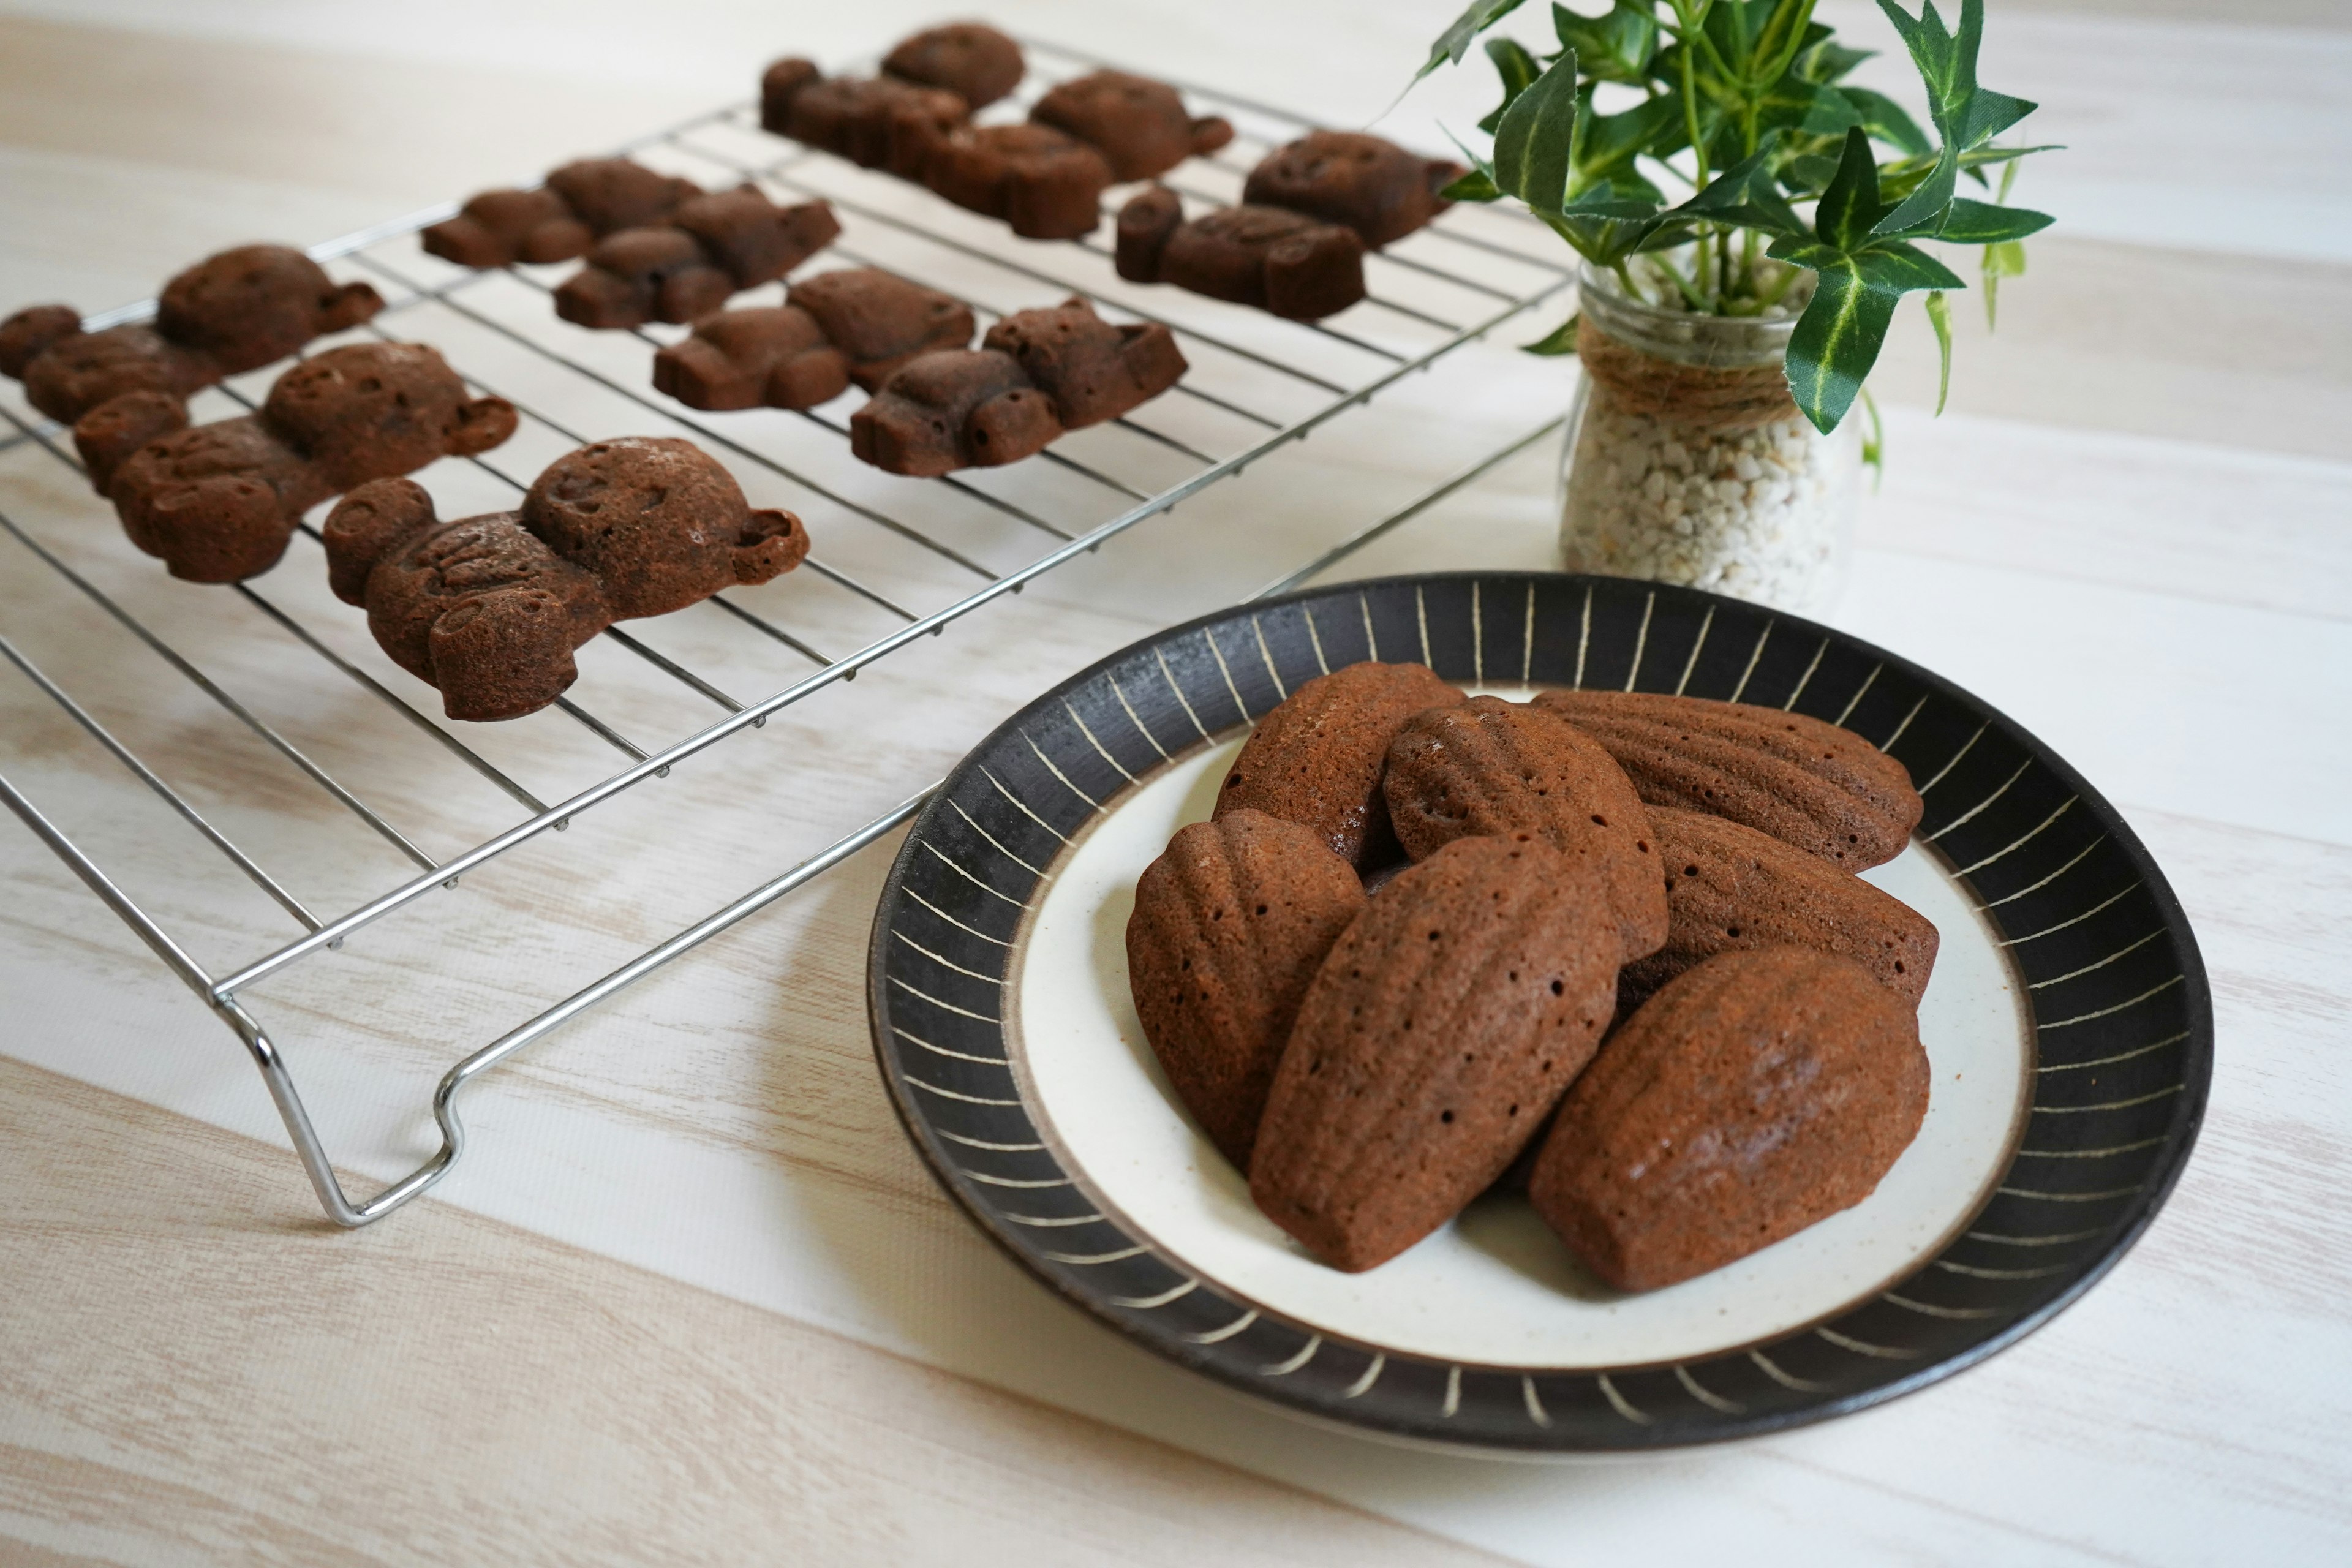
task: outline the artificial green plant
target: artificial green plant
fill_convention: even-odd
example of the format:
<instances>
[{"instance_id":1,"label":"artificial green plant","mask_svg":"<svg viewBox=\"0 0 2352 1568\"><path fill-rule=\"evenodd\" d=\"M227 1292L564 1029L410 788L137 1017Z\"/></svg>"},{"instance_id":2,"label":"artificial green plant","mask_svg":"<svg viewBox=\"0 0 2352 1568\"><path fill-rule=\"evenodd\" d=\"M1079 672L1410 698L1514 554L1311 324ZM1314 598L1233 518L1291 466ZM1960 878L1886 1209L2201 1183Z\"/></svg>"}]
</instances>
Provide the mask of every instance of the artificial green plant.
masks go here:
<instances>
[{"instance_id":1,"label":"artificial green plant","mask_svg":"<svg viewBox=\"0 0 2352 1568\"><path fill-rule=\"evenodd\" d=\"M1786 374L1800 409L1825 434L1845 416L1876 360L1901 296L1924 291L1948 384L1950 342L1946 292L1968 285L1917 240L1981 246L1989 320L1998 279L2023 271L2022 239L2053 221L2004 202L2019 157L2053 149L1995 142L2036 106L1978 85L1982 0L1961 0L1957 28L1948 28L1931 0L1915 18L1895 0L1877 0L1907 49L1927 90L1933 139L1894 100L1845 79L1872 52L1847 47L1812 16L1814 0L1619 0L1598 18L1552 5L1559 51L1541 57L1505 36L1485 45L1503 80L1504 102L1480 124L1493 149L1446 192L1459 201L1517 199L1634 298L1704 314L1756 315L1774 308L1806 273L1817 279L1786 350ZM1472 43L1523 0L1476 0L1438 37L1418 76L1465 58ZM1999 200L1959 195L1963 175L1984 186L1991 165L2005 165ZM1529 348L1571 352L1574 321ZM1604 114L1594 104L1604 86L1627 106Z\"/></svg>"}]
</instances>

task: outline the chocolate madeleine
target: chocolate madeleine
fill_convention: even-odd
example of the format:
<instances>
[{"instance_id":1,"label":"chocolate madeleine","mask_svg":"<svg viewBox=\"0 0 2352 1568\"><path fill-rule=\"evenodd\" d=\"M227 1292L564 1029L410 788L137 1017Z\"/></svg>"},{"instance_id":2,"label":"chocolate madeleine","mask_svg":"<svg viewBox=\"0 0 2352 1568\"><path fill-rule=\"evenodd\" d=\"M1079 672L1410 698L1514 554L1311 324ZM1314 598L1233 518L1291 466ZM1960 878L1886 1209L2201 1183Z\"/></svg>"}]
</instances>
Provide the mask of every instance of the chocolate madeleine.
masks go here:
<instances>
[{"instance_id":1,"label":"chocolate madeleine","mask_svg":"<svg viewBox=\"0 0 2352 1568\"><path fill-rule=\"evenodd\" d=\"M1620 1290L1654 1289L1721 1268L1868 1197L1919 1130L1929 1101L1929 1066L1912 1010L1853 963L1806 949L1786 947L1724 953L1680 975L1619 1027L1568 1095L1538 1162L1529 1194L1539 1214L1591 1270Z\"/></svg>"},{"instance_id":2,"label":"chocolate madeleine","mask_svg":"<svg viewBox=\"0 0 2352 1568\"><path fill-rule=\"evenodd\" d=\"M1166 172L1190 155L1215 151L1233 140L1234 127L1223 118L1192 118L1175 89L1162 82L1113 69L1102 69L1057 84L1042 96L1031 110L1032 121L1066 132L1100 149L1118 183L1150 178Z\"/></svg>"},{"instance_id":3,"label":"chocolate madeleine","mask_svg":"<svg viewBox=\"0 0 2352 1568\"><path fill-rule=\"evenodd\" d=\"M1719 815L1759 829L1853 871L1890 861L1902 852L1924 809L1903 764L1851 731L1805 715L1748 705L1646 693L1559 690L1539 694L1534 703L1576 724L1611 752L1649 804Z\"/></svg>"},{"instance_id":4,"label":"chocolate madeleine","mask_svg":"<svg viewBox=\"0 0 2352 1568\"><path fill-rule=\"evenodd\" d=\"M1728 951L1780 946L1803 947L1851 960L1915 1009L1927 987L1939 945L1935 925L1891 895L1823 860L1742 824L1711 815L1654 806L1650 814L1667 891L1668 935L1663 949L1628 964L1621 976L1621 997L1629 1006L1708 959Z\"/></svg>"},{"instance_id":5,"label":"chocolate madeleine","mask_svg":"<svg viewBox=\"0 0 2352 1568\"><path fill-rule=\"evenodd\" d=\"M1307 986L1333 945L1362 909L1366 899L1355 875L1307 828L1246 809L1181 829L1139 879L1126 936L1132 996L1147 1038L1177 1094L1215 1145L1246 1173L1267 1093Z\"/></svg>"},{"instance_id":6,"label":"chocolate madeleine","mask_svg":"<svg viewBox=\"0 0 2352 1568\"><path fill-rule=\"evenodd\" d=\"M1599 743L1546 711L1484 695L1461 705L1421 713L1404 725L1389 749L1384 791L1396 834L1407 853L1418 861L1456 838L1534 832L1574 858L1593 860L1608 889L1627 962L1654 952L1667 940L1667 908L1651 819L1629 780Z\"/></svg>"},{"instance_id":7,"label":"chocolate madeleine","mask_svg":"<svg viewBox=\"0 0 2352 1568\"><path fill-rule=\"evenodd\" d=\"M1425 710L1459 704L1464 695L1424 665L1364 661L1307 681L1260 721L1223 782L1215 816L1249 809L1307 826L1336 854L1362 871L1381 864L1396 853L1382 783L1389 746L1408 720Z\"/></svg>"},{"instance_id":8,"label":"chocolate madeleine","mask_svg":"<svg viewBox=\"0 0 2352 1568\"><path fill-rule=\"evenodd\" d=\"M892 48L881 64L885 74L916 84L952 91L976 110L1012 93L1025 73L1025 62L1018 42L998 30L974 21L942 25L913 34Z\"/></svg>"},{"instance_id":9,"label":"chocolate madeleine","mask_svg":"<svg viewBox=\"0 0 2352 1568\"><path fill-rule=\"evenodd\" d=\"M1373 897L1332 950L1308 988L1270 1091L1251 1163L1251 1192L1260 1209L1324 1262L1351 1272L1377 1267L1439 1227L1502 1173L1591 1055L1611 1016L1620 950L1604 889L1593 868L1530 835L1461 840L1401 874Z\"/></svg>"},{"instance_id":10,"label":"chocolate madeleine","mask_svg":"<svg viewBox=\"0 0 2352 1568\"><path fill-rule=\"evenodd\" d=\"M1437 194L1465 172L1458 163L1421 158L1382 139L1364 133L1318 130L1266 156L1248 175L1242 198L1247 203L1284 208L1352 228L1369 247L1379 248L1423 226L1451 205Z\"/></svg>"}]
</instances>

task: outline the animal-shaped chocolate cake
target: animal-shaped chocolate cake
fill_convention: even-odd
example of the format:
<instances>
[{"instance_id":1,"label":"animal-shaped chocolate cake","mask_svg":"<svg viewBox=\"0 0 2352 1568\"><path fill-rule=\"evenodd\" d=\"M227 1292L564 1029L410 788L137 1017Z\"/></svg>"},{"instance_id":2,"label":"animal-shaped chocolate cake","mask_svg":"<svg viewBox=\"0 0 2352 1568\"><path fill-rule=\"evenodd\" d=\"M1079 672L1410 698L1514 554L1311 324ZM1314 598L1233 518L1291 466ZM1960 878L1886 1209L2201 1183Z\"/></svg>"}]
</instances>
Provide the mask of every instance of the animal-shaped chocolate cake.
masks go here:
<instances>
[{"instance_id":1,"label":"animal-shaped chocolate cake","mask_svg":"<svg viewBox=\"0 0 2352 1568\"><path fill-rule=\"evenodd\" d=\"M796 280L782 307L749 307L718 312L696 321L693 335L655 355L654 386L698 410L728 410L766 405L794 409L813 408L841 394L852 382L873 391L906 362L926 352L968 345L976 327L971 309L950 296L875 268L842 268Z\"/></svg>"},{"instance_id":2,"label":"animal-shaped chocolate cake","mask_svg":"<svg viewBox=\"0 0 2352 1568\"><path fill-rule=\"evenodd\" d=\"M1159 323L1114 324L1103 321L1082 299L1073 298L1057 307L1014 312L992 326L979 351L953 350L923 354L902 366L851 420L852 450L861 458L893 473L934 477L963 467L999 466L1033 455L1066 431L1116 418L1176 384L1188 368L1168 328Z\"/></svg>"},{"instance_id":3,"label":"animal-shaped chocolate cake","mask_svg":"<svg viewBox=\"0 0 2352 1568\"><path fill-rule=\"evenodd\" d=\"M1175 192L1156 186L1133 197L1118 213L1115 265L1120 277L1137 282L1169 282L1192 291L1263 309L1280 317L1311 321L1338 312L1364 298L1363 241L1353 229L1282 208L1250 205L1223 208L1187 221Z\"/></svg>"},{"instance_id":4,"label":"animal-shaped chocolate cake","mask_svg":"<svg viewBox=\"0 0 2352 1568\"><path fill-rule=\"evenodd\" d=\"M1018 43L1003 33L977 22L946 24L914 34L895 47L882 61L883 74L904 81L954 92L975 111L1011 94L1025 74L1025 62Z\"/></svg>"},{"instance_id":5,"label":"animal-shaped chocolate cake","mask_svg":"<svg viewBox=\"0 0 2352 1568\"><path fill-rule=\"evenodd\" d=\"M1094 145L1054 127L1034 122L953 129L936 143L929 153L925 178L932 192L955 204L1005 222L1017 236L1038 239L1070 238L1091 233L1100 223L1100 197L1114 179L1112 166Z\"/></svg>"},{"instance_id":6,"label":"animal-shaped chocolate cake","mask_svg":"<svg viewBox=\"0 0 2352 1568\"><path fill-rule=\"evenodd\" d=\"M1242 196L1245 203L1284 208L1354 229L1367 247L1379 248L1423 226L1450 205L1439 193L1466 172L1458 163L1423 159L1381 139L1363 133L1318 130L1270 153L1249 174Z\"/></svg>"},{"instance_id":7,"label":"animal-shaped chocolate cake","mask_svg":"<svg viewBox=\"0 0 2352 1568\"><path fill-rule=\"evenodd\" d=\"M1191 117L1176 89L1162 82L1113 69L1103 69L1057 84L1040 98L1029 115L1033 122L1058 129L1099 149L1118 183L1151 178L1168 171L1188 156L1210 153L1230 142L1234 128L1224 119Z\"/></svg>"},{"instance_id":8,"label":"animal-shaped chocolate cake","mask_svg":"<svg viewBox=\"0 0 2352 1568\"><path fill-rule=\"evenodd\" d=\"M180 400L162 391L124 394L82 417L74 433L96 487L112 500L129 536L140 549L164 560L173 575L194 582L226 583L253 576L277 564L304 512L332 496L372 480L415 471L445 456L471 455L499 446L516 428L516 411L500 398L469 398L464 384L432 348L417 344L370 342L327 350L282 374L256 414L192 427Z\"/></svg>"},{"instance_id":9,"label":"animal-shaped chocolate cake","mask_svg":"<svg viewBox=\"0 0 2352 1568\"><path fill-rule=\"evenodd\" d=\"M488 721L521 716L553 702L578 677L572 651L616 620L667 614L733 585L761 584L797 565L807 555L808 534L791 512L752 509L728 470L689 442L668 438L628 437L595 443L565 455L541 474L518 510L443 521L422 487L397 478L359 487L336 506L324 528L331 589L346 602L366 607L371 630L394 662L440 689L448 718Z\"/></svg>"},{"instance_id":10,"label":"animal-shaped chocolate cake","mask_svg":"<svg viewBox=\"0 0 2352 1568\"><path fill-rule=\"evenodd\" d=\"M872 79L825 78L812 61L793 57L769 66L761 81L761 125L769 132L908 179L921 180L933 147L952 129L968 120L971 106L957 93L887 76Z\"/></svg>"},{"instance_id":11,"label":"animal-shaped chocolate cake","mask_svg":"<svg viewBox=\"0 0 2352 1568\"><path fill-rule=\"evenodd\" d=\"M705 193L690 180L662 174L624 158L579 160L553 169L538 189L495 189L478 194L454 216L424 229L421 245L429 253L462 266L482 268L574 259L586 253L595 240L610 233L665 222L680 204Z\"/></svg>"},{"instance_id":12,"label":"animal-shaped chocolate cake","mask_svg":"<svg viewBox=\"0 0 2352 1568\"><path fill-rule=\"evenodd\" d=\"M23 382L27 398L41 414L74 423L113 397L131 393L157 393L181 397L291 354L317 336L357 325L382 310L383 300L367 283L337 284L301 251L275 245L249 245L221 252L174 276L161 292L154 321L84 332L79 311L63 305L31 306L0 321L0 373Z\"/></svg>"},{"instance_id":13,"label":"animal-shaped chocolate cake","mask_svg":"<svg viewBox=\"0 0 2352 1568\"><path fill-rule=\"evenodd\" d=\"M782 207L748 184L726 193L696 196L680 204L663 224L619 230L599 240L588 253L586 265L555 290L556 310L562 319L593 329L627 329L653 321L684 323L719 309L734 293L780 278L837 237L840 228L829 205L820 200Z\"/></svg>"}]
</instances>

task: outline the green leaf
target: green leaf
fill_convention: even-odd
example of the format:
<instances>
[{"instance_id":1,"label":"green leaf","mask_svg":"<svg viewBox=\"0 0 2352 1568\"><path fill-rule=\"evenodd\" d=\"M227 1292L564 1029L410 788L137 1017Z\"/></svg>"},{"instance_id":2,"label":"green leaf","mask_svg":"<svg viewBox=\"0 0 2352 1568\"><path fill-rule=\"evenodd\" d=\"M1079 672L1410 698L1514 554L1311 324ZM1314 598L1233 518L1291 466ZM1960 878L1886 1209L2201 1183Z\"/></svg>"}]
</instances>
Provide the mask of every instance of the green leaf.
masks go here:
<instances>
[{"instance_id":1,"label":"green leaf","mask_svg":"<svg viewBox=\"0 0 2352 1568\"><path fill-rule=\"evenodd\" d=\"M1441 199L1452 202L1490 203L1500 199L1503 194L1487 173L1473 168L1439 192Z\"/></svg>"},{"instance_id":2,"label":"green leaf","mask_svg":"<svg viewBox=\"0 0 2352 1568\"><path fill-rule=\"evenodd\" d=\"M1996 244L2019 240L2049 226L2055 220L2048 215L2026 209L2012 208L1965 198L1956 198L1933 237L1949 242L1971 244Z\"/></svg>"},{"instance_id":3,"label":"green leaf","mask_svg":"<svg viewBox=\"0 0 2352 1568\"><path fill-rule=\"evenodd\" d=\"M1952 357L1952 342L1948 310L1945 293L1939 290L1928 292L1925 301L1926 310L1939 346L1940 364L1938 397L1935 411L1938 417L1947 405Z\"/></svg>"},{"instance_id":4,"label":"green leaf","mask_svg":"<svg viewBox=\"0 0 2352 1568\"><path fill-rule=\"evenodd\" d=\"M1948 30L1932 0L1923 0L1922 15L1914 19L1896 0L1877 0L1880 6L1904 41L1927 90L1930 112L1942 143L1933 166L1880 222L1879 232L1888 234L1930 230L1954 195L1962 154L1979 146L2032 110L2033 103L1980 89L1976 77L1983 24L1982 0L1961 0L1958 30Z\"/></svg>"},{"instance_id":5,"label":"green leaf","mask_svg":"<svg viewBox=\"0 0 2352 1568\"><path fill-rule=\"evenodd\" d=\"M1820 197L1815 215L1815 229L1822 244L1842 252L1855 250L1865 243L1885 211L1879 195L1876 166L1870 152L1867 134L1858 126L1848 131L1838 171Z\"/></svg>"},{"instance_id":6,"label":"green leaf","mask_svg":"<svg viewBox=\"0 0 2352 1568\"><path fill-rule=\"evenodd\" d=\"M1496 132L1493 164L1496 184L1504 191L1519 198L1538 215L1559 215L1566 200L1575 152L1575 139L1581 104L1578 89L1577 56L1571 51L1562 53L1539 78L1510 103Z\"/></svg>"},{"instance_id":7,"label":"green leaf","mask_svg":"<svg viewBox=\"0 0 2352 1568\"><path fill-rule=\"evenodd\" d=\"M1521 346L1522 352L1543 356L1571 355L1575 353L1580 319L1580 314L1573 314L1558 328L1539 340Z\"/></svg>"},{"instance_id":8,"label":"green leaf","mask_svg":"<svg viewBox=\"0 0 2352 1568\"><path fill-rule=\"evenodd\" d=\"M1806 417L1824 435L1835 429L1859 394L1883 344L1899 293L1869 283L1854 258L1819 246L1803 248L1822 253L1810 258L1789 257L1818 272L1815 292L1791 334L1786 356L1786 374L1792 395Z\"/></svg>"},{"instance_id":9,"label":"green leaf","mask_svg":"<svg viewBox=\"0 0 2352 1568\"><path fill-rule=\"evenodd\" d=\"M1836 83L1869 58L1874 58L1877 51L1849 48L1836 42L1828 28L1816 23L1808 28L1806 40L1791 68L1805 79L1825 85Z\"/></svg>"},{"instance_id":10,"label":"green leaf","mask_svg":"<svg viewBox=\"0 0 2352 1568\"><path fill-rule=\"evenodd\" d=\"M1448 60L1458 66L1465 58L1472 40L1517 7L1523 0L1475 0L1433 41L1428 58L1415 74L1416 81Z\"/></svg>"},{"instance_id":11,"label":"green leaf","mask_svg":"<svg viewBox=\"0 0 2352 1568\"><path fill-rule=\"evenodd\" d=\"M1580 89L1575 148L1569 190L1575 196L1605 182L1615 186L1621 197L1641 191L1654 201L1663 200L1649 181L1636 172L1635 160L1669 130L1680 111L1678 104L1656 97L1614 115L1597 115L1591 110L1594 88L1589 81Z\"/></svg>"},{"instance_id":12,"label":"green leaf","mask_svg":"<svg viewBox=\"0 0 2352 1568\"><path fill-rule=\"evenodd\" d=\"M2026 252L2021 243L2011 241L1985 247L1980 268L1986 306L1988 331L1996 328L1996 306L1999 283L2002 278L2024 275L2027 269Z\"/></svg>"},{"instance_id":13,"label":"green leaf","mask_svg":"<svg viewBox=\"0 0 2352 1568\"><path fill-rule=\"evenodd\" d=\"M1818 195L1835 177L1840 166L1840 159L1820 154L1807 154L1793 158L1780 170L1780 178L1783 189L1791 196Z\"/></svg>"},{"instance_id":14,"label":"green leaf","mask_svg":"<svg viewBox=\"0 0 2352 1568\"><path fill-rule=\"evenodd\" d=\"M1502 116L1516 99L1540 76L1543 68L1541 62L1516 40L1506 37L1489 38L1484 48L1496 65L1503 84L1504 97L1496 109L1477 122L1479 130L1491 134L1496 130Z\"/></svg>"},{"instance_id":15,"label":"green leaf","mask_svg":"<svg viewBox=\"0 0 2352 1568\"><path fill-rule=\"evenodd\" d=\"M1934 153L1934 145L1904 109L1893 100L1871 89L1850 86L1834 89L1850 103L1856 112L1859 123L1876 140L1895 147L1909 155L1927 156Z\"/></svg>"},{"instance_id":16,"label":"green leaf","mask_svg":"<svg viewBox=\"0 0 2352 1568\"><path fill-rule=\"evenodd\" d=\"M1658 49L1659 30L1651 0L1614 0L1611 12L1601 17L1583 17L1555 2L1552 8L1555 29L1562 47L1578 54L1589 79L1636 85L1645 83Z\"/></svg>"},{"instance_id":17,"label":"green leaf","mask_svg":"<svg viewBox=\"0 0 2352 1568\"><path fill-rule=\"evenodd\" d=\"M1671 218L1704 219L1725 226L1750 228L1778 237L1804 235L1804 224L1778 189L1769 168L1775 151L1773 135L1769 132L1758 153L1727 170L1667 216Z\"/></svg>"}]
</instances>

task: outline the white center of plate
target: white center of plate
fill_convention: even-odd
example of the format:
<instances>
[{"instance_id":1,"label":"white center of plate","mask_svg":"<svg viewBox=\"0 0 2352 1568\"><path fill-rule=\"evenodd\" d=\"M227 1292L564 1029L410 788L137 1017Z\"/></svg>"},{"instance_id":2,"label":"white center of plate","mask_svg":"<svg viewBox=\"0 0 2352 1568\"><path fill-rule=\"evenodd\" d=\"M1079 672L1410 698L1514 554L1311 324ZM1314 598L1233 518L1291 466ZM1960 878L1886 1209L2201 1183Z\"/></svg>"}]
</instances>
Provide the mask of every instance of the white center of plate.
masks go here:
<instances>
[{"instance_id":1,"label":"white center of plate","mask_svg":"<svg viewBox=\"0 0 2352 1568\"><path fill-rule=\"evenodd\" d=\"M1606 1367L1690 1359L1737 1347L1825 1318L1892 1283L1940 1247L1978 1205L2005 1162L2025 1104L2032 1026L2022 987L1990 928L1937 857L1917 844L1866 878L1927 916L1940 931L1940 951L1918 1019L1932 1068L1931 1103L1919 1135L1868 1200L1715 1273L1645 1295L1614 1293L1579 1266L1521 1196L1494 1194L1384 1267L1354 1276L1320 1265L1253 1206L1244 1179L1198 1131L1160 1071L1132 1006L1123 939L1137 879L1181 825L1206 819L1241 737L1181 758L1121 797L1059 860L1015 960L1008 1047L1046 1136L1083 1187L1191 1273L1314 1330L1430 1358L1519 1367Z\"/></svg>"}]
</instances>

